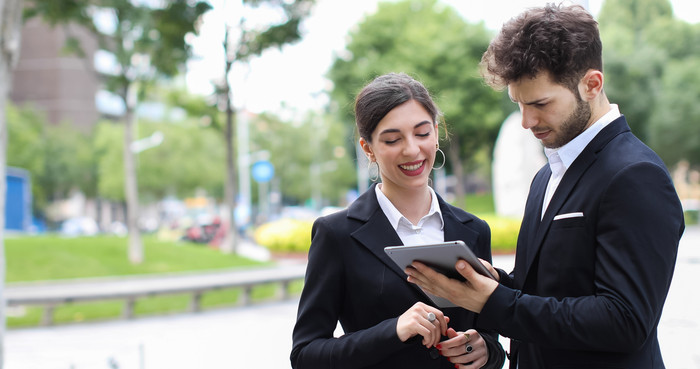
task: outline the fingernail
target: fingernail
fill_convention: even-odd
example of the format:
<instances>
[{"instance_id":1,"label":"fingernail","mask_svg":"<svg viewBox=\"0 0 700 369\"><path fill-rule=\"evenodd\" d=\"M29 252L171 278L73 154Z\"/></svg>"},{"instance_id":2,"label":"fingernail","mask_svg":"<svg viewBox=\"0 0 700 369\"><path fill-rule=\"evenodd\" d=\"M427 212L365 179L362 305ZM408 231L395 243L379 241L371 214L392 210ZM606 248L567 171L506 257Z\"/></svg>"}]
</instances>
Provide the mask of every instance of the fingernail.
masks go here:
<instances>
[{"instance_id":1,"label":"fingernail","mask_svg":"<svg viewBox=\"0 0 700 369\"><path fill-rule=\"evenodd\" d=\"M441 344L437 344L439 345L436 345L436 348L439 350L441 350Z\"/></svg>"},{"instance_id":2,"label":"fingernail","mask_svg":"<svg viewBox=\"0 0 700 369\"><path fill-rule=\"evenodd\" d=\"M465 262L461 261L457 263L456 267L459 269L465 269L465 266L466 268Z\"/></svg>"}]
</instances>

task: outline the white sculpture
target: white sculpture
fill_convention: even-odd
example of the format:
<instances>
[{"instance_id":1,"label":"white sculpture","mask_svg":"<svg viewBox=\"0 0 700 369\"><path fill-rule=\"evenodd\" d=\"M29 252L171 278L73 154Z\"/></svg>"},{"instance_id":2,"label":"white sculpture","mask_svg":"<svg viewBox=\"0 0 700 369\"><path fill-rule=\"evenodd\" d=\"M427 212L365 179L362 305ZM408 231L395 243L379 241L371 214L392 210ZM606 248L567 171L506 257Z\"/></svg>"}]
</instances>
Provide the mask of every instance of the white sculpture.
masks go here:
<instances>
[{"instance_id":1,"label":"white sculpture","mask_svg":"<svg viewBox=\"0 0 700 369\"><path fill-rule=\"evenodd\" d=\"M501 216L523 217L525 204L532 179L536 173L547 161L541 144L530 131L523 128L521 124L521 115L519 111L515 111L505 120L501 127L494 149L494 157L492 167L493 193L496 213Z\"/></svg>"}]
</instances>

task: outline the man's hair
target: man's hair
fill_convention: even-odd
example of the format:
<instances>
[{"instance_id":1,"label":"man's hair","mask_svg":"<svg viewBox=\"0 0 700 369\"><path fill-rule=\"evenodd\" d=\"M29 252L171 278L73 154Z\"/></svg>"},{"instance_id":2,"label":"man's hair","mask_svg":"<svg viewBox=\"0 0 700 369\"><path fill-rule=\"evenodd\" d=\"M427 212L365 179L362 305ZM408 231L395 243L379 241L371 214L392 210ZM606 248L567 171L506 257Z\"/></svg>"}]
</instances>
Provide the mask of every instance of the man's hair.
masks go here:
<instances>
[{"instance_id":1,"label":"man's hair","mask_svg":"<svg viewBox=\"0 0 700 369\"><path fill-rule=\"evenodd\" d=\"M494 38L481 60L481 69L485 82L495 89L502 89L524 77L534 78L541 72L549 72L553 82L564 86L578 95L577 84L589 69L602 71L602 46L596 21L585 9L578 5L568 6L557 5L549 3L545 7L529 9L505 23L499 34Z\"/></svg>"}]
</instances>

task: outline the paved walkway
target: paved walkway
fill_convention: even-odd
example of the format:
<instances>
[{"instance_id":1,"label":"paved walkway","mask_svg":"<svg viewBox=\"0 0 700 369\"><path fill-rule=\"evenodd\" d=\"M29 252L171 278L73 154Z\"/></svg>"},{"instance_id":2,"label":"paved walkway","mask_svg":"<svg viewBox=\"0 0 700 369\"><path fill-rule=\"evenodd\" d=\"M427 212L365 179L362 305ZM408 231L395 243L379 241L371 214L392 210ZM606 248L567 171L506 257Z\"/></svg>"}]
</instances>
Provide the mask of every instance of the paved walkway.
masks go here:
<instances>
[{"instance_id":1,"label":"paved walkway","mask_svg":"<svg viewBox=\"0 0 700 369\"><path fill-rule=\"evenodd\" d=\"M296 314L297 300L241 308L122 321L14 330L7 331L5 343L5 369L187 369L200 368L213 369L224 368L237 369L260 368L279 369L290 368L288 356L291 348L291 334ZM696 350L700 342L697 333L700 329L700 293L695 282L700 274L700 227L694 226L687 230L681 243L676 271L659 329L661 348L668 369L700 369L700 353ZM497 256L493 263L508 270L513 264L512 256Z\"/></svg>"}]
</instances>

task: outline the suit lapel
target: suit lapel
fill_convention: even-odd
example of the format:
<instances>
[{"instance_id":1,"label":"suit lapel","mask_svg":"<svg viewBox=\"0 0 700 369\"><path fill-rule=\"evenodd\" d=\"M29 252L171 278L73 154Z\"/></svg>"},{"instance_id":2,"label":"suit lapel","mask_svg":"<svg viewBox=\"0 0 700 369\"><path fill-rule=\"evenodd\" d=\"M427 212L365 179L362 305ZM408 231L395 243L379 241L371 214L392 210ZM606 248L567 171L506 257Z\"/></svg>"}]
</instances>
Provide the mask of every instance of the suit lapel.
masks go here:
<instances>
[{"instance_id":1,"label":"suit lapel","mask_svg":"<svg viewBox=\"0 0 700 369\"><path fill-rule=\"evenodd\" d=\"M477 232L467 225L470 220L469 218L462 219L450 209L450 208L438 194L438 199L443 217L444 225L444 240L447 241L461 240L473 250L478 241L479 234Z\"/></svg>"},{"instance_id":2,"label":"suit lapel","mask_svg":"<svg viewBox=\"0 0 700 369\"><path fill-rule=\"evenodd\" d=\"M379 205L376 196L375 189L376 183L361 196L353 202L348 212L348 217L357 219L365 223L352 232L351 237L358 241L358 243L367 249L378 259L401 278L405 280L406 276L405 272L394 263L384 251L384 247L391 246L402 245L403 243L384 214ZM429 299L417 285L406 282L407 285L422 296L424 301L430 301Z\"/></svg>"},{"instance_id":3,"label":"suit lapel","mask_svg":"<svg viewBox=\"0 0 700 369\"><path fill-rule=\"evenodd\" d=\"M536 175L532 183L525 209L524 216L518 236L518 245L525 244L530 245L534 243L533 239L536 235L541 224L540 217L543 202L548 181L551 175L551 171L549 166L545 164ZM524 260L527 261L523 264L516 262L514 270L516 287L522 289L526 275L534 259L535 250L528 247L516 247L516 261Z\"/></svg>"},{"instance_id":4,"label":"suit lapel","mask_svg":"<svg viewBox=\"0 0 700 369\"><path fill-rule=\"evenodd\" d=\"M394 263L384 251L384 247L391 246L404 245L379 206L374 188L375 184L351 205L348 212L348 217L366 222L350 234L360 244L366 248L390 269L405 281L406 273ZM468 245L475 245L479 235L465 224L470 219L461 219L451 211L447 204L438 194L438 201L443 215L445 240L454 240L461 239ZM419 293L423 301L432 304L431 300L417 285L406 282L413 290Z\"/></svg>"},{"instance_id":5,"label":"suit lapel","mask_svg":"<svg viewBox=\"0 0 700 369\"><path fill-rule=\"evenodd\" d=\"M596 160L598 154L613 138L629 129L629 128L623 115L611 123L598 133L569 167L552 197L540 223L532 219L539 219L545 191L549 178L548 174L537 181L537 187L534 183L532 191L536 191L537 201L533 204L534 209L529 209L525 212L528 216L527 222L538 224L538 228L530 226L529 230L535 232L529 233L527 252L525 274L521 280L524 284L525 278L531 267L556 214L558 214L563 205L570 196L574 188L588 169ZM547 171L551 172L546 164Z\"/></svg>"}]
</instances>

